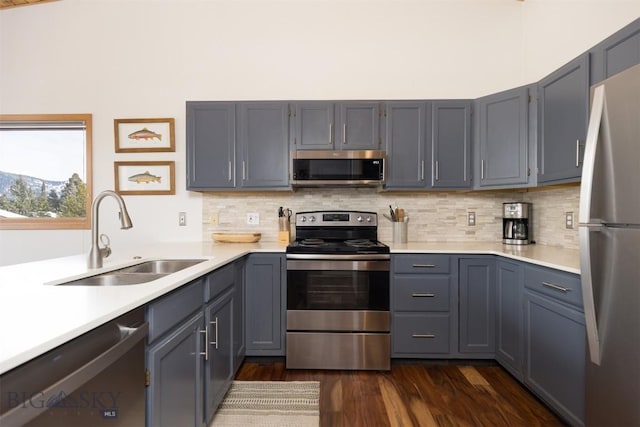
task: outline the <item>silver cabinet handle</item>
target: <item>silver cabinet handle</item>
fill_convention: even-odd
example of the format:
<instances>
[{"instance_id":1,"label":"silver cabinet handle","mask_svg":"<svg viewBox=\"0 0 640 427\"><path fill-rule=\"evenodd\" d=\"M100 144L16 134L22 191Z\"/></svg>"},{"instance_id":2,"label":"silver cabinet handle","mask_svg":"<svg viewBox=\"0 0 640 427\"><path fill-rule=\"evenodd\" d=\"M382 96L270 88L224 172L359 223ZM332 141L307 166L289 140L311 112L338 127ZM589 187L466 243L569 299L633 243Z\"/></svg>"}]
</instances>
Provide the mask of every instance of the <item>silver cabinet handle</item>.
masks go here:
<instances>
[{"instance_id":1,"label":"silver cabinet handle","mask_svg":"<svg viewBox=\"0 0 640 427\"><path fill-rule=\"evenodd\" d=\"M546 282L542 282L542 285L546 287L554 289L560 291L564 293L571 291L571 289L550 283Z\"/></svg>"},{"instance_id":2,"label":"silver cabinet handle","mask_svg":"<svg viewBox=\"0 0 640 427\"><path fill-rule=\"evenodd\" d=\"M210 324L215 325L215 341L210 342L209 344L214 345L216 350L218 349L218 341L219 343L218 334L219 336L218 329L218 319L216 316L215 320L210 322Z\"/></svg>"},{"instance_id":3,"label":"silver cabinet handle","mask_svg":"<svg viewBox=\"0 0 640 427\"><path fill-rule=\"evenodd\" d=\"M436 160L435 163L435 180L438 181L439 179L439 161Z\"/></svg>"},{"instance_id":4,"label":"silver cabinet handle","mask_svg":"<svg viewBox=\"0 0 640 427\"><path fill-rule=\"evenodd\" d=\"M424 175L425 163L423 159L421 162L421 169L420 176L420 180L424 180Z\"/></svg>"},{"instance_id":5,"label":"silver cabinet handle","mask_svg":"<svg viewBox=\"0 0 640 427\"><path fill-rule=\"evenodd\" d=\"M437 266L433 264L413 264L412 267L415 268L434 268Z\"/></svg>"},{"instance_id":6,"label":"silver cabinet handle","mask_svg":"<svg viewBox=\"0 0 640 427\"><path fill-rule=\"evenodd\" d=\"M576 161L575 166L578 167L579 167L580 159L580 141L578 138L576 141Z\"/></svg>"},{"instance_id":7,"label":"silver cabinet handle","mask_svg":"<svg viewBox=\"0 0 640 427\"><path fill-rule=\"evenodd\" d=\"M347 144L347 131L346 124L347 123L343 124L343 144Z\"/></svg>"},{"instance_id":8,"label":"silver cabinet handle","mask_svg":"<svg viewBox=\"0 0 640 427\"><path fill-rule=\"evenodd\" d=\"M228 179L231 183L232 179L232 162L230 159L228 162Z\"/></svg>"},{"instance_id":9,"label":"silver cabinet handle","mask_svg":"<svg viewBox=\"0 0 640 427\"><path fill-rule=\"evenodd\" d=\"M333 123L330 123L329 130L329 140L330 144L333 144L334 139L333 136Z\"/></svg>"},{"instance_id":10,"label":"silver cabinet handle","mask_svg":"<svg viewBox=\"0 0 640 427\"><path fill-rule=\"evenodd\" d=\"M481 179L484 179L484 160L481 160Z\"/></svg>"},{"instance_id":11,"label":"silver cabinet handle","mask_svg":"<svg viewBox=\"0 0 640 427\"><path fill-rule=\"evenodd\" d=\"M431 293L412 293L412 297L435 297L435 294Z\"/></svg>"},{"instance_id":12,"label":"silver cabinet handle","mask_svg":"<svg viewBox=\"0 0 640 427\"><path fill-rule=\"evenodd\" d=\"M205 335L205 351L198 354L203 355L205 356L205 360L208 360L209 356L208 348L209 338L208 328L203 329L205 330L199 330L200 333L204 333Z\"/></svg>"},{"instance_id":13,"label":"silver cabinet handle","mask_svg":"<svg viewBox=\"0 0 640 427\"><path fill-rule=\"evenodd\" d=\"M247 178L246 162L244 159L242 162L242 178L244 182Z\"/></svg>"},{"instance_id":14,"label":"silver cabinet handle","mask_svg":"<svg viewBox=\"0 0 640 427\"><path fill-rule=\"evenodd\" d=\"M413 334L412 337L415 338L435 338L435 335L433 334Z\"/></svg>"}]
</instances>

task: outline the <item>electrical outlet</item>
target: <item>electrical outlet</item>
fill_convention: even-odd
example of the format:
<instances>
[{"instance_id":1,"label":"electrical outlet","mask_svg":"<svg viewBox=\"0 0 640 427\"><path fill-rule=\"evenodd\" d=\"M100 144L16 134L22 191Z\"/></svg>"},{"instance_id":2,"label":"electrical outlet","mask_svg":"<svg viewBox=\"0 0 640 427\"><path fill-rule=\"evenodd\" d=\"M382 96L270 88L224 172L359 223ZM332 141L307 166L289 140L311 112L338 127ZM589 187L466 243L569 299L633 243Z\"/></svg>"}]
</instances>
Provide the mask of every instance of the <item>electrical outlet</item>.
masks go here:
<instances>
[{"instance_id":1,"label":"electrical outlet","mask_svg":"<svg viewBox=\"0 0 640 427\"><path fill-rule=\"evenodd\" d=\"M474 212L468 212L468 226L475 226L476 224L476 213Z\"/></svg>"},{"instance_id":2,"label":"electrical outlet","mask_svg":"<svg viewBox=\"0 0 640 427\"><path fill-rule=\"evenodd\" d=\"M247 224L252 225L258 225L260 222L258 213L247 213Z\"/></svg>"},{"instance_id":3,"label":"electrical outlet","mask_svg":"<svg viewBox=\"0 0 640 427\"><path fill-rule=\"evenodd\" d=\"M573 217L573 212L566 212L565 215L565 227L568 229L573 229L574 220Z\"/></svg>"},{"instance_id":4,"label":"electrical outlet","mask_svg":"<svg viewBox=\"0 0 640 427\"><path fill-rule=\"evenodd\" d=\"M179 212L179 221L178 219L179 226L186 226L186 212Z\"/></svg>"},{"instance_id":5,"label":"electrical outlet","mask_svg":"<svg viewBox=\"0 0 640 427\"><path fill-rule=\"evenodd\" d=\"M210 221L209 221L211 225L218 225L219 223L219 215L217 212L210 214Z\"/></svg>"}]
</instances>

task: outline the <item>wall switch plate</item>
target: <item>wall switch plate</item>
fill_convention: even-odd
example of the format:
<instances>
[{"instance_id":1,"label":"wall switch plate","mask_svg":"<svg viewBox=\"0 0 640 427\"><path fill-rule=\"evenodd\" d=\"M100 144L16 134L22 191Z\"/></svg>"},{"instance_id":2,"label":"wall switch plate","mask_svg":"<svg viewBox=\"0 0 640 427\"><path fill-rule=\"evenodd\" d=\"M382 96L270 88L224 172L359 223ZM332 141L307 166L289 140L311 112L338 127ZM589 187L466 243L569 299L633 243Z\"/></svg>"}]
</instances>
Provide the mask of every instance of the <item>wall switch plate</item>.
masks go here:
<instances>
[{"instance_id":1,"label":"wall switch plate","mask_svg":"<svg viewBox=\"0 0 640 427\"><path fill-rule=\"evenodd\" d=\"M260 221L259 220L259 214L257 213L247 213L247 224L252 225L258 225Z\"/></svg>"},{"instance_id":2,"label":"wall switch plate","mask_svg":"<svg viewBox=\"0 0 640 427\"><path fill-rule=\"evenodd\" d=\"M219 215L217 212L210 214L210 221L209 221L211 225L218 225L219 223Z\"/></svg>"},{"instance_id":3,"label":"wall switch plate","mask_svg":"<svg viewBox=\"0 0 640 427\"><path fill-rule=\"evenodd\" d=\"M565 215L565 227L568 229L573 229L574 220L573 219L573 212L566 212Z\"/></svg>"},{"instance_id":4,"label":"wall switch plate","mask_svg":"<svg viewBox=\"0 0 640 427\"><path fill-rule=\"evenodd\" d=\"M179 226L186 226L186 212L179 212L179 217L178 222Z\"/></svg>"},{"instance_id":5,"label":"wall switch plate","mask_svg":"<svg viewBox=\"0 0 640 427\"><path fill-rule=\"evenodd\" d=\"M475 226L476 224L476 213L474 212L468 212L468 226Z\"/></svg>"}]
</instances>

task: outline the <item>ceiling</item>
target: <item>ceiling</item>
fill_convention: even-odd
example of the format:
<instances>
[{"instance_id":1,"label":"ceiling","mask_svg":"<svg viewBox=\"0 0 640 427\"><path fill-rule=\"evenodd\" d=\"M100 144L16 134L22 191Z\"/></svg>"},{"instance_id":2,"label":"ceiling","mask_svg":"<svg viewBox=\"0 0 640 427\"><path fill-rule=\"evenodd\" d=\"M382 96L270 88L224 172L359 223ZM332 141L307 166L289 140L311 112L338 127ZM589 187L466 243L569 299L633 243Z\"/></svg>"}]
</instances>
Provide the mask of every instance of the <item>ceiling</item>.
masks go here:
<instances>
[{"instance_id":1,"label":"ceiling","mask_svg":"<svg viewBox=\"0 0 640 427\"><path fill-rule=\"evenodd\" d=\"M0 9L15 7L20 6L32 5L34 4L53 1L57 1L55 0L0 0Z\"/></svg>"}]
</instances>

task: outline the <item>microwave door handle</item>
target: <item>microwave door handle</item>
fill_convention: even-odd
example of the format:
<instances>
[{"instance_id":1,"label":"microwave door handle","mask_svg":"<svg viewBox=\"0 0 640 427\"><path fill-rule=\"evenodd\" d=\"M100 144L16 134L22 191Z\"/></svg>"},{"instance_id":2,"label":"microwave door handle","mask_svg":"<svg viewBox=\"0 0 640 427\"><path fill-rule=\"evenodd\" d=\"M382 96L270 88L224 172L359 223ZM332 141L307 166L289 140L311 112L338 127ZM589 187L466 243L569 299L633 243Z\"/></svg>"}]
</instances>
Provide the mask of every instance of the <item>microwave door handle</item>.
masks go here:
<instances>
[{"instance_id":1,"label":"microwave door handle","mask_svg":"<svg viewBox=\"0 0 640 427\"><path fill-rule=\"evenodd\" d=\"M63 391L67 396L108 368L147 336L149 328L148 321L135 328L118 325L122 338L117 343L95 358L68 375L38 393L38 399L47 402L55 399ZM18 405L11 410L0 416L0 425L21 425L25 424L50 408L49 406L37 407L33 405Z\"/></svg>"}]
</instances>

